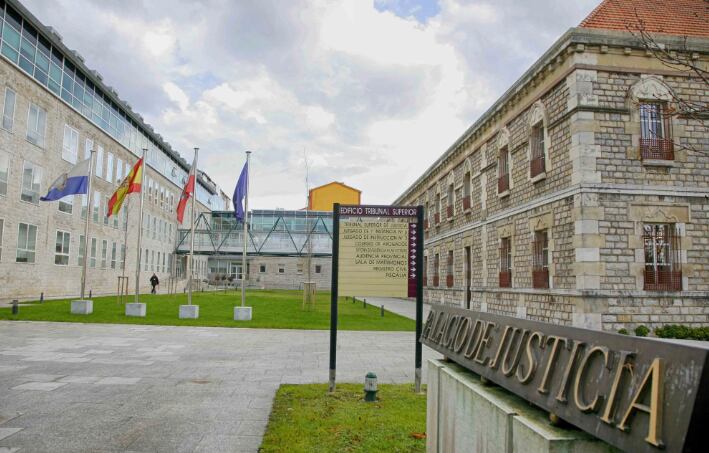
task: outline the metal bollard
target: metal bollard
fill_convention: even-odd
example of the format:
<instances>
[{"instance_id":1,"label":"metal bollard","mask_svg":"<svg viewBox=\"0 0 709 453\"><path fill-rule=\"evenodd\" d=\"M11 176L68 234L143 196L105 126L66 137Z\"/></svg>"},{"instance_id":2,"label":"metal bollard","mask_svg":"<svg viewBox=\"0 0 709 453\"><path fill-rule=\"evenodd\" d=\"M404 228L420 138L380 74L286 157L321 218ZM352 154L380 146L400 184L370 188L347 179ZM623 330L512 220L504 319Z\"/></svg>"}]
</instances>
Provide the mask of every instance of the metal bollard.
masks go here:
<instances>
[{"instance_id":1,"label":"metal bollard","mask_svg":"<svg viewBox=\"0 0 709 453\"><path fill-rule=\"evenodd\" d=\"M93 298L92 297L92 290L90 289L89 295L89 299Z\"/></svg>"},{"instance_id":2,"label":"metal bollard","mask_svg":"<svg viewBox=\"0 0 709 453\"><path fill-rule=\"evenodd\" d=\"M367 304L366 299L363 299L363 308L365 308L366 310Z\"/></svg>"},{"instance_id":3,"label":"metal bollard","mask_svg":"<svg viewBox=\"0 0 709 453\"><path fill-rule=\"evenodd\" d=\"M13 315L17 315L19 312L18 300L16 299L12 301L12 313Z\"/></svg>"},{"instance_id":4,"label":"metal bollard","mask_svg":"<svg viewBox=\"0 0 709 453\"><path fill-rule=\"evenodd\" d=\"M380 311L381 317L384 317L384 305L381 305L381 309Z\"/></svg>"},{"instance_id":5,"label":"metal bollard","mask_svg":"<svg viewBox=\"0 0 709 453\"><path fill-rule=\"evenodd\" d=\"M40 298L39 302L42 303L43 303L44 299L44 292L42 292L40 296Z\"/></svg>"}]
</instances>

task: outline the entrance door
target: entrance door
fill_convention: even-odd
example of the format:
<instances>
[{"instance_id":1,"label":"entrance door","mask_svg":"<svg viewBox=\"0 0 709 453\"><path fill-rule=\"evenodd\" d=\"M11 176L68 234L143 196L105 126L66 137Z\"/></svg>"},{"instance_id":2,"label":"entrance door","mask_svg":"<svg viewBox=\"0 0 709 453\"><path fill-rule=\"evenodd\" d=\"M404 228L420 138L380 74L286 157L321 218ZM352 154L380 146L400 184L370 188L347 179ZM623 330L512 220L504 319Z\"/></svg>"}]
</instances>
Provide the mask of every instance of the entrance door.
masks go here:
<instances>
[{"instance_id":1,"label":"entrance door","mask_svg":"<svg viewBox=\"0 0 709 453\"><path fill-rule=\"evenodd\" d=\"M471 255L471 250L470 246L465 247L465 305L466 309L470 309L471 297L471 285L472 273L471 266L472 268Z\"/></svg>"}]
</instances>

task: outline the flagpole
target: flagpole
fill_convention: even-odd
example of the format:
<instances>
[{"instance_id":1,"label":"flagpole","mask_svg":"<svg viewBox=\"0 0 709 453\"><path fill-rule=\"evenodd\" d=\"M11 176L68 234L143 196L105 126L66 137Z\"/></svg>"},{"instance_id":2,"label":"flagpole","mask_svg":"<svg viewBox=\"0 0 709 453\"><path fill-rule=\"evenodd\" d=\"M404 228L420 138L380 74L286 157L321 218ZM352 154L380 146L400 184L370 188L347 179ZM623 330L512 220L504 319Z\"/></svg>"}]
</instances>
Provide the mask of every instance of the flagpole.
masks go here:
<instances>
[{"instance_id":1,"label":"flagpole","mask_svg":"<svg viewBox=\"0 0 709 453\"><path fill-rule=\"evenodd\" d=\"M89 227L91 214L92 196L93 160L95 151L92 147L90 151L89 176L87 190L87 209L84 235L85 239L85 246L82 270L80 300L84 300L85 296L85 292L87 269L87 265L89 257Z\"/></svg>"},{"instance_id":2,"label":"flagpole","mask_svg":"<svg viewBox=\"0 0 709 453\"><path fill-rule=\"evenodd\" d=\"M196 170L199 148L195 147L194 150L194 160L192 168L192 171L194 179L194 184L191 196L191 239L189 260L189 264L188 305L192 305L192 287L194 263L193 261L194 257L193 253L194 249L195 229L195 203L197 184L197 170Z\"/></svg>"},{"instance_id":3,"label":"flagpole","mask_svg":"<svg viewBox=\"0 0 709 453\"><path fill-rule=\"evenodd\" d=\"M145 191L144 188L144 181L146 169L146 162L145 160L147 152L147 148L143 148L143 152L141 168L141 176L140 183L141 187L138 231L137 247L136 270L135 295L134 303L139 303L140 268L141 262L141 251L142 232L144 227L143 222L143 213L144 195Z\"/></svg>"},{"instance_id":4,"label":"flagpole","mask_svg":"<svg viewBox=\"0 0 709 453\"><path fill-rule=\"evenodd\" d=\"M122 252L122 272L121 276L125 278L127 251L127 247L128 225L127 221L129 213L128 209L129 207L130 201L129 198L126 202L125 208L126 212L125 216L126 222L123 223L124 233L124 242ZM125 292L127 292L127 285L126 283ZM141 189L142 192L142 186Z\"/></svg>"},{"instance_id":5,"label":"flagpole","mask_svg":"<svg viewBox=\"0 0 709 453\"><path fill-rule=\"evenodd\" d=\"M247 264L248 233L248 203L250 180L249 174L250 172L250 163L249 165L251 151L246 151L246 166L247 170L246 181L246 190L244 206L243 231L243 245L242 270L241 306L245 307L245 291Z\"/></svg>"}]
</instances>

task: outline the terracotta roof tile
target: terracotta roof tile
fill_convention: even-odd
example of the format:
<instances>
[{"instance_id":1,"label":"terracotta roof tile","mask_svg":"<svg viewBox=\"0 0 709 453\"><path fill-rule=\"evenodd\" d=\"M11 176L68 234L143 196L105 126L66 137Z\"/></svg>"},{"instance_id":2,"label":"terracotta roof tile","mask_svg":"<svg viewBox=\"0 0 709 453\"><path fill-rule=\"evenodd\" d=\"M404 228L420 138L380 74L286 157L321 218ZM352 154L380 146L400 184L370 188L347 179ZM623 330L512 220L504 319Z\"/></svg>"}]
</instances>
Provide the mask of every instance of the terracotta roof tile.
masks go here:
<instances>
[{"instance_id":1,"label":"terracotta roof tile","mask_svg":"<svg viewBox=\"0 0 709 453\"><path fill-rule=\"evenodd\" d=\"M643 21L645 30L649 32L686 36L709 37L709 0L605 0L597 7L581 22L580 26L586 28L618 30L638 29L638 17Z\"/></svg>"}]
</instances>

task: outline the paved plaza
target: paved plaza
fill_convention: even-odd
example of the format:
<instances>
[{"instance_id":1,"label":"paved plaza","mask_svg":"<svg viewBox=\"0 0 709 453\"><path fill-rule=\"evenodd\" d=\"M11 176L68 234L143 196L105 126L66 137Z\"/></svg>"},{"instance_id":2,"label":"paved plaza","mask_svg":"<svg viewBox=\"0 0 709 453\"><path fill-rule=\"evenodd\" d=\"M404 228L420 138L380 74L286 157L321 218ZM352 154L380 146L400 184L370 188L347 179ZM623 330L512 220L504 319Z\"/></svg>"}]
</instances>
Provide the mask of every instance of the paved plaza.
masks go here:
<instances>
[{"instance_id":1,"label":"paved plaza","mask_svg":"<svg viewBox=\"0 0 709 453\"><path fill-rule=\"evenodd\" d=\"M124 452L186 452L257 451L264 433L275 392L281 383L327 382L329 333L320 331L210 328L31 322L0 322L0 452ZM398 332L341 332L338 337L338 382L361 382L367 371L377 372L381 383L413 382L414 334ZM424 347L424 359L439 355Z\"/></svg>"}]
</instances>

